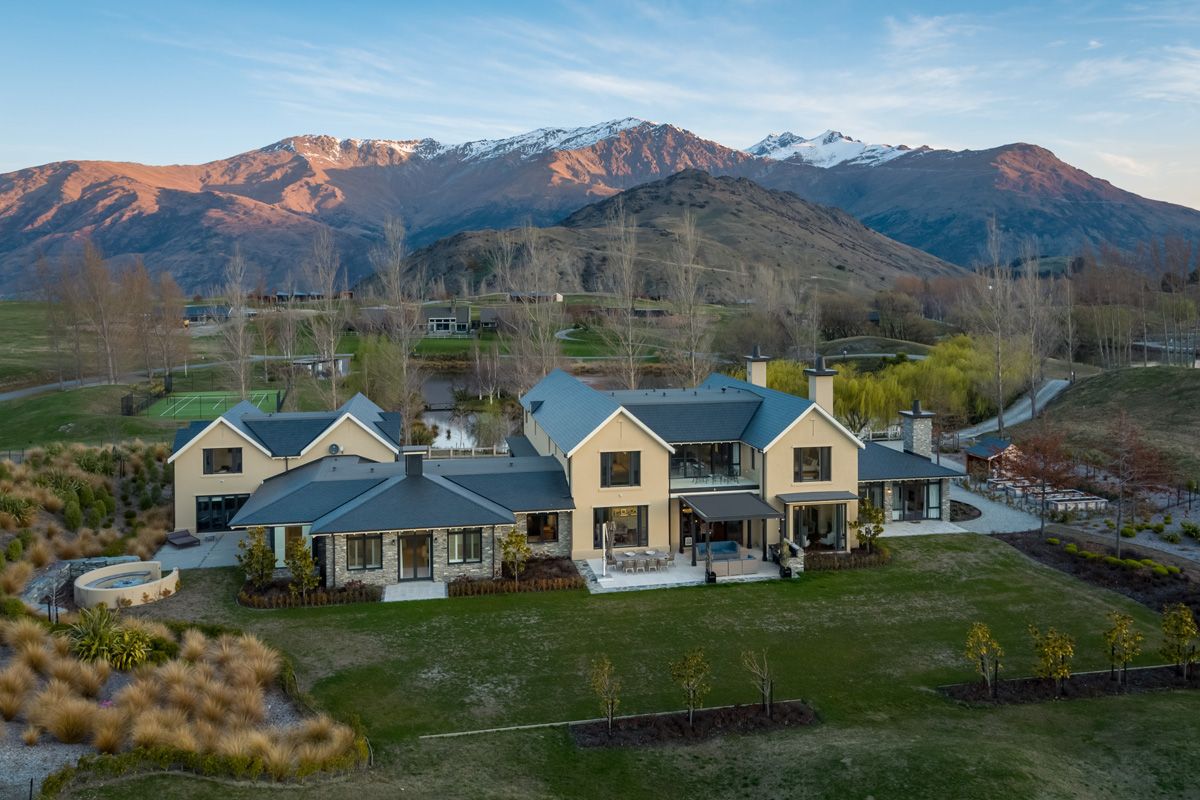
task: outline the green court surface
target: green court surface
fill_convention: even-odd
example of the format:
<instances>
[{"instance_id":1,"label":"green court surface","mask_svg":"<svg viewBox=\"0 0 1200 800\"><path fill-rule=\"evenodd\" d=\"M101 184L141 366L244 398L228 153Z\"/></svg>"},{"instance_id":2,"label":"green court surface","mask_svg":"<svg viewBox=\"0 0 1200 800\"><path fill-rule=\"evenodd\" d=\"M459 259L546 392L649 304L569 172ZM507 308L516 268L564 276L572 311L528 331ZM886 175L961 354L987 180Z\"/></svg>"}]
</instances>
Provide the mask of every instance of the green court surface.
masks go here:
<instances>
[{"instance_id":1,"label":"green court surface","mask_svg":"<svg viewBox=\"0 0 1200 800\"><path fill-rule=\"evenodd\" d=\"M237 394L225 392L184 392L171 394L157 401L144 412L147 416L164 418L190 420L211 419L221 414L239 402L240 398ZM246 399L264 411L272 412L276 410L276 391L251 391Z\"/></svg>"}]
</instances>

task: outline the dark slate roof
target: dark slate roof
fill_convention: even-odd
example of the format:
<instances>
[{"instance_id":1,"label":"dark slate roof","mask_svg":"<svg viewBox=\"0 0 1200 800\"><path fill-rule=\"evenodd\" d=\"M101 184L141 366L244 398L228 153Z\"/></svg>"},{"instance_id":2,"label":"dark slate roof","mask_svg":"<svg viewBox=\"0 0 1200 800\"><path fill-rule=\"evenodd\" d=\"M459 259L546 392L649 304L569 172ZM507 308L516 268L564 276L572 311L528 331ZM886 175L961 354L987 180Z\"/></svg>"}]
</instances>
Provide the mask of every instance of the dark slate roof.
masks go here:
<instances>
[{"instance_id":1,"label":"dark slate roof","mask_svg":"<svg viewBox=\"0 0 1200 800\"><path fill-rule=\"evenodd\" d=\"M522 435L513 435L506 438L506 443L508 444L510 455L514 457L535 457L540 455L527 437Z\"/></svg>"},{"instance_id":2,"label":"dark slate roof","mask_svg":"<svg viewBox=\"0 0 1200 800\"><path fill-rule=\"evenodd\" d=\"M747 425L740 440L761 450L771 443L813 404L810 400L745 382L720 373L714 373L701 385L703 389L721 388L745 390L761 398L761 403Z\"/></svg>"},{"instance_id":3,"label":"dark slate roof","mask_svg":"<svg viewBox=\"0 0 1200 800\"><path fill-rule=\"evenodd\" d=\"M575 508L562 466L554 457L546 456L529 457L505 457L429 460L424 463L425 473L441 475L466 489L514 512L567 510Z\"/></svg>"},{"instance_id":4,"label":"dark slate roof","mask_svg":"<svg viewBox=\"0 0 1200 800\"><path fill-rule=\"evenodd\" d=\"M665 441L672 443L739 441L762 402L760 397L743 389L685 389L621 391L607 393Z\"/></svg>"},{"instance_id":5,"label":"dark slate roof","mask_svg":"<svg viewBox=\"0 0 1200 800\"><path fill-rule=\"evenodd\" d=\"M320 459L272 477L263 482L229 523L235 527L259 525L303 524L311 522L377 485L390 476L381 472L387 465L377 465L356 456L339 456ZM368 465L360 474L356 469L360 465ZM371 473L370 469L379 469L380 473Z\"/></svg>"},{"instance_id":6,"label":"dark slate roof","mask_svg":"<svg viewBox=\"0 0 1200 800\"><path fill-rule=\"evenodd\" d=\"M560 369L555 369L522 396L519 400L526 411L534 409L531 416L563 452L568 453L573 450L615 412L621 407L609 394L596 391Z\"/></svg>"},{"instance_id":7,"label":"dark slate roof","mask_svg":"<svg viewBox=\"0 0 1200 800\"><path fill-rule=\"evenodd\" d=\"M727 492L686 495L681 497L696 513L703 521L708 522L782 518L782 514L757 496L746 492Z\"/></svg>"},{"instance_id":8,"label":"dark slate roof","mask_svg":"<svg viewBox=\"0 0 1200 800\"><path fill-rule=\"evenodd\" d=\"M288 457L300 455L304 448L328 428L337 418L331 415L296 412L269 415L245 416L241 421L254 437L276 457Z\"/></svg>"},{"instance_id":9,"label":"dark slate roof","mask_svg":"<svg viewBox=\"0 0 1200 800\"><path fill-rule=\"evenodd\" d=\"M966 454L981 458L988 459L993 458L1001 453L1011 445L1011 441L1009 440L996 437L983 437L977 441L977 443L965 449Z\"/></svg>"},{"instance_id":10,"label":"dark slate roof","mask_svg":"<svg viewBox=\"0 0 1200 800\"><path fill-rule=\"evenodd\" d=\"M193 421L187 425L178 429L175 434L172 451L177 451L198 435L211 424L211 421Z\"/></svg>"},{"instance_id":11,"label":"dark slate roof","mask_svg":"<svg viewBox=\"0 0 1200 800\"><path fill-rule=\"evenodd\" d=\"M812 492L802 492L784 493L776 496L783 502L792 504L799 503L838 501L850 501L859 499L854 493L846 491L816 491Z\"/></svg>"},{"instance_id":12,"label":"dark slate roof","mask_svg":"<svg viewBox=\"0 0 1200 800\"><path fill-rule=\"evenodd\" d=\"M316 520L311 527L311 533L344 533L364 531L411 530L434 528L513 524L516 520L511 512L471 493L441 476L426 475L415 477L399 476L390 478L340 507Z\"/></svg>"},{"instance_id":13,"label":"dark slate roof","mask_svg":"<svg viewBox=\"0 0 1200 800\"><path fill-rule=\"evenodd\" d=\"M423 319L427 321L433 318L454 318L456 322L461 323L469 322L471 315L471 306L466 304L456 304L452 306L444 305L426 306L422 307Z\"/></svg>"},{"instance_id":14,"label":"dark slate roof","mask_svg":"<svg viewBox=\"0 0 1200 800\"><path fill-rule=\"evenodd\" d=\"M922 456L894 449L875 442L866 443L865 449L859 454L858 465L858 481L865 482L891 480L947 478L961 476L960 472L937 464Z\"/></svg>"},{"instance_id":15,"label":"dark slate roof","mask_svg":"<svg viewBox=\"0 0 1200 800\"><path fill-rule=\"evenodd\" d=\"M334 412L302 412L266 413L248 401L241 401L221 415L221 418L276 457L293 457L298 455L342 416L349 414L395 447L400 441L400 415L396 412L385 412L362 394L356 394ZM197 431L184 440L177 434L174 448L176 452L196 435ZM212 421L200 423L200 431Z\"/></svg>"}]
</instances>

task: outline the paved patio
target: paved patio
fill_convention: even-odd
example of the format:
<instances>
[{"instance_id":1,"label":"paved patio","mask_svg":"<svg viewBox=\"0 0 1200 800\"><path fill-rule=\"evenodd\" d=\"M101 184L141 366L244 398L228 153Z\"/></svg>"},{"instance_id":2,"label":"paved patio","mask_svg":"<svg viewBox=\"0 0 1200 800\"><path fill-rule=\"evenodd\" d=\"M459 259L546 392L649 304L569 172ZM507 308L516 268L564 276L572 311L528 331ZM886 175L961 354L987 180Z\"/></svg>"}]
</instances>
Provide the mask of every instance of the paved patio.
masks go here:
<instances>
[{"instance_id":1,"label":"paved patio","mask_svg":"<svg viewBox=\"0 0 1200 800\"><path fill-rule=\"evenodd\" d=\"M402 583L392 584L384 586L383 602L397 602L417 600L442 599L447 598L447 584L433 581L413 581Z\"/></svg>"},{"instance_id":2,"label":"paved patio","mask_svg":"<svg viewBox=\"0 0 1200 800\"><path fill-rule=\"evenodd\" d=\"M940 520L921 520L917 521L895 521L884 524L883 537L890 538L913 536L943 534L954 534L967 532L967 530L956 523Z\"/></svg>"},{"instance_id":3,"label":"paved patio","mask_svg":"<svg viewBox=\"0 0 1200 800\"><path fill-rule=\"evenodd\" d=\"M1015 532L1036 529L1040 527L1039 517L1000 502L996 502L956 484L951 491L951 498L971 505L979 509L982 513L981 517L973 520L966 520L956 523L966 530L981 533L994 533Z\"/></svg>"},{"instance_id":4,"label":"paved patio","mask_svg":"<svg viewBox=\"0 0 1200 800\"><path fill-rule=\"evenodd\" d=\"M232 531L220 533L200 534L201 545L185 548L178 548L166 542L155 555L153 560L160 561L164 572L174 568L187 569L237 566L238 543L246 537L245 531ZM206 537L212 537L211 541L205 541Z\"/></svg>"},{"instance_id":5,"label":"paved patio","mask_svg":"<svg viewBox=\"0 0 1200 800\"><path fill-rule=\"evenodd\" d=\"M654 571L626 573L609 566L606 575L602 575L604 566L600 558L577 562L581 567L581 572L587 580L588 589L593 593L599 593L677 587L691 585L703 585L705 581L703 559L698 559L695 568L691 564L690 550L682 554L677 553L674 566L663 571ZM761 561L761 552L740 548L741 559L725 561L714 561L713 569L717 574L717 583L778 579L778 568L774 563Z\"/></svg>"}]
</instances>

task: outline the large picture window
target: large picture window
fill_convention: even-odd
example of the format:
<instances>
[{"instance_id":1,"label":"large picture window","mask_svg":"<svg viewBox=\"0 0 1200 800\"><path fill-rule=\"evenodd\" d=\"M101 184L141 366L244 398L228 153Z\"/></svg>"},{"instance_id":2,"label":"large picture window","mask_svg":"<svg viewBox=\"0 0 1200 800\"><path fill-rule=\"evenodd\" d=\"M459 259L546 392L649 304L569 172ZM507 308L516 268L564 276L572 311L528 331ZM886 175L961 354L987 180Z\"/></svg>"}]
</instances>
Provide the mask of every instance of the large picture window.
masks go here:
<instances>
[{"instance_id":1,"label":"large picture window","mask_svg":"<svg viewBox=\"0 0 1200 800\"><path fill-rule=\"evenodd\" d=\"M829 481L831 477L831 447L801 447L794 449L794 482L798 483L802 482Z\"/></svg>"},{"instance_id":2,"label":"large picture window","mask_svg":"<svg viewBox=\"0 0 1200 800\"><path fill-rule=\"evenodd\" d=\"M611 547L645 547L648 543L648 506L634 506L594 508L594 547L600 550L603 546L602 526L609 522L609 537L608 542Z\"/></svg>"},{"instance_id":3,"label":"large picture window","mask_svg":"<svg viewBox=\"0 0 1200 800\"><path fill-rule=\"evenodd\" d=\"M377 535L347 537L346 548L347 569L352 571L363 570L382 569L383 564L382 553L382 535Z\"/></svg>"},{"instance_id":4,"label":"large picture window","mask_svg":"<svg viewBox=\"0 0 1200 800\"><path fill-rule=\"evenodd\" d=\"M640 451L601 452L601 487L617 487L640 486Z\"/></svg>"},{"instance_id":5,"label":"large picture window","mask_svg":"<svg viewBox=\"0 0 1200 800\"><path fill-rule=\"evenodd\" d=\"M196 532L224 531L228 529L228 523L236 514L249 498L248 494L233 495L196 496Z\"/></svg>"},{"instance_id":6,"label":"large picture window","mask_svg":"<svg viewBox=\"0 0 1200 800\"><path fill-rule=\"evenodd\" d=\"M482 561L482 528L475 528L458 531L451 531L448 535L448 562L452 564L465 563L477 563Z\"/></svg>"},{"instance_id":7,"label":"large picture window","mask_svg":"<svg viewBox=\"0 0 1200 800\"><path fill-rule=\"evenodd\" d=\"M238 474L242 472L242 447L234 448L203 448L203 474L207 475L220 474Z\"/></svg>"},{"instance_id":8,"label":"large picture window","mask_svg":"<svg viewBox=\"0 0 1200 800\"><path fill-rule=\"evenodd\" d=\"M527 515L526 522L527 540L532 543L540 543L557 542L559 538L559 516L557 512L546 512L544 513L531 513Z\"/></svg>"}]
</instances>

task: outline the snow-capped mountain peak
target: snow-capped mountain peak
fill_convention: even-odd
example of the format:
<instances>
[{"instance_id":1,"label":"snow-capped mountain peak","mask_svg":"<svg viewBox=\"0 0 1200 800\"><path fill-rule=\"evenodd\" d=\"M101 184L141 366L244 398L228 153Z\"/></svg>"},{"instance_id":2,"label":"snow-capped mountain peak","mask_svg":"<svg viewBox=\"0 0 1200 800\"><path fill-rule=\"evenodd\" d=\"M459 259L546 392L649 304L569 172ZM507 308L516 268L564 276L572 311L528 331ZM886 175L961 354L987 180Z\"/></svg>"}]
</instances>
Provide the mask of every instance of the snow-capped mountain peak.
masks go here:
<instances>
[{"instance_id":1,"label":"snow-capped mountain peak","mask_svg":"<svg viewBox=\"0 0 1200 800\"><path fill-rule=\"evenodd\" d=\"M457 152L463 159L477 160L514 154L522 158L530 158L550 151L578 149L591 146L630 129L653 124L638 118L628 117L584 127L572 128L541 128L508 138L495 140L480 140L447 147L447 151Z\"/></svg>"},{"instance_id":2,"label":"snow-capped mountain peak","mask_svg":"<svg viewBox=\"0 0 1200 800\"><path fill-rule=\"evenodd\" d=\"M774 160L793 160L825 168L843 164L871 166L886 162L911 152L911 148L903 145L874 144L869 145L835 130L827 130L810 139L790 132L769 135L759 142L746 149L749 154Z\"/></svg>"}]
</instances>

